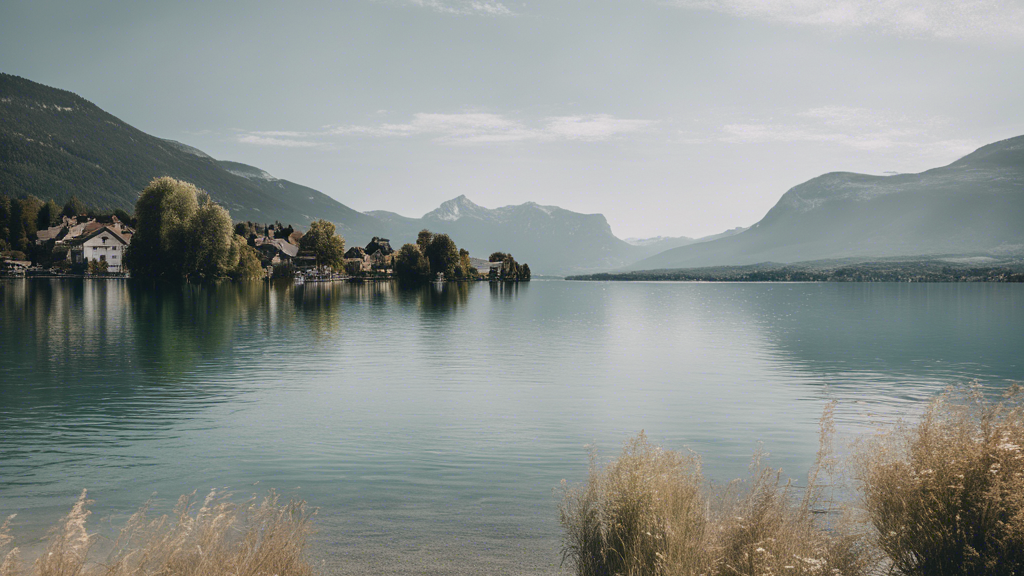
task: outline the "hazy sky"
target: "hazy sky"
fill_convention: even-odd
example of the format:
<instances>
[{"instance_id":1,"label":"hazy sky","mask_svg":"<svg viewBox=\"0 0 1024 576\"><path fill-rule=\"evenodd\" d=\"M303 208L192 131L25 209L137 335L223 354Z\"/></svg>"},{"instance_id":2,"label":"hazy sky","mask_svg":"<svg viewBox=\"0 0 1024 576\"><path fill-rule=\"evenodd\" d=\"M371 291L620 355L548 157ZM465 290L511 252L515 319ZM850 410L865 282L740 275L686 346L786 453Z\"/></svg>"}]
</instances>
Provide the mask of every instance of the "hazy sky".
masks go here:
<instances>
[{"instance_id":1,"label":"hazy sky","mask_svg":"<svg viewBox=\"0 0 1024 576\"><path fill-rule=\"evenodd\" d=\"M605 216L618 236L704 235L755 222L792 186L826 171L913 172L945 164L987 142L1024 134L1024 0L693 0L645 1L352 0L311 2L72 2L4 0L0 9L0 70L78 93L142 131L191 144L218 158L253 164L281 178L312 186L359 210L384 209L415 217L462 193L487 208L532 201Z\"/></svg>"}]
</instances>

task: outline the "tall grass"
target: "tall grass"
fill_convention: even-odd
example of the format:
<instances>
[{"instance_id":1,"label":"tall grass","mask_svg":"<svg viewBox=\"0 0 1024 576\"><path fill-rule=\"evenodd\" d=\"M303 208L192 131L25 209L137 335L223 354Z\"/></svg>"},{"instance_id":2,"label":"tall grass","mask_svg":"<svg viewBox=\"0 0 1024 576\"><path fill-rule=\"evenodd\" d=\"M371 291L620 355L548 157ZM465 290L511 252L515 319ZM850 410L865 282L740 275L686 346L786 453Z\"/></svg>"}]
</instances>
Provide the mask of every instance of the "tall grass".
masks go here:
<instances>
[{"instance_id":1,"label":"tall grass","mask_svg":"<svg viewBox=\"0 0 1024 576\"><path fill-rule=\"evenodd\" d=\"M194 494L182 496L171 514L150 518L148 503L128 519L105 560L97 560L90 557L96 537L86 531L90 502L84 491L70 512L50 531L46 548L26 569L19 560L18 549L11 549L0 564L0 576L306 576L314 573L304 556L313 513L301 502L281 503L277 494L272 492L260 501L255 496L240 504L232 503L229 494L220 495L213 491L200 504ZM0 528L0 553L11 545L10 518Z\"/></svg>"},{"instance_id":2,"label":"tall grass","mask_svg":"<svg viewBox=\"0 0 1024 576\"><path fill-rule=\"evenodd\" d=\"M602 467L593 462L586 484L565 488L559 516L564 530L563 560L577 576L703 575L716 576L807 574L855 576L862 574L899 574L909 576L1009 576L1024 573L1024 395L1016 386L1000 402L987 401L980 391L948 392L933 401L917 423L900 425L863 443L851 462L840 462L833 456L831 406L822 419L821 448L802 495L756 454L747 480L716 489L701 478L699 457L690 453L679 454L649 445L643 433L628 442L619 458ZM855 471L860 498L846 502L845 516L836 496L845 469ZM860 525L833 519L862 517Z\"/></svg>"},{"instance_id":3,"label":"tall grass","mask_svg":"<svg viewBox=\"0 0 1024 576\"><path fill-rule=\"evenodd\" d=\"M764 465L762 455L755 455L749 480L714 489L702 476L699 457L691 453L682 454L652 446L643 433L627 442L620 456L601 468L593 456L588 481L581 486L564 486L559 518L564 530L563 560L578 576L608 576L821 574L855 576L866 573L868 565L858 539L838 532L835 526L825 526L819 506L827 503L826 485L817 480L832 470L828 452L821 453L803 497L798 499L792 484L781 480L781 473ZM831 442L831 419L824 418L822 432L823 442Z\"/></svg>"},{"instance_id":4,"label":"tall grass","mask_svg":"<svg viewBox=\"0 0 1024 576\"><path fill-rule=\"evenodd\" d=\"M945 394L931 404L917 425L899 427L868 445L858 462L863 488L863 504L874 530L874 544L887 555L894 569L905 575L1024 575L1024 414L1021 390L1014 387L1000 403L986 402L979 391Z\"/></svg>"}]
</instances>

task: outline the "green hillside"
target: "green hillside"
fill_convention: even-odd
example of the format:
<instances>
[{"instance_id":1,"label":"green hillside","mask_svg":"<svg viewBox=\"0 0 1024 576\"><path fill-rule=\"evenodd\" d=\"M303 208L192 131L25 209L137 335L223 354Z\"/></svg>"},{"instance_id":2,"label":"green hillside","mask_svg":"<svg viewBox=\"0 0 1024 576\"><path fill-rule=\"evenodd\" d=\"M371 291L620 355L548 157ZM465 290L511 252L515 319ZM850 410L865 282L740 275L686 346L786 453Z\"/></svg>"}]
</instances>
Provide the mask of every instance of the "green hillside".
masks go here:
<instances>
[{"instance_id":1,"label":"green hillside","mask_svg":"<svg viewBox=\"0 0 1024 576\"><path fill-rule=\"evenodd\" d=\"M240 164L219 161L194 148L143 133L73 93L49 87L12 75L0 74L0 191L13 198L28 194L62 203L74 195L90 206L103 210L132 209L138 194L153 177L169 176L191 182L210 193L214 200L229 209L234 219L266 222L277 220L305 227L311 219L324 218L338 223L341 232L358 240L381 232L375 219L350 209L318 191L273 177L258 169Z\"/></svg>"}]
</instances>

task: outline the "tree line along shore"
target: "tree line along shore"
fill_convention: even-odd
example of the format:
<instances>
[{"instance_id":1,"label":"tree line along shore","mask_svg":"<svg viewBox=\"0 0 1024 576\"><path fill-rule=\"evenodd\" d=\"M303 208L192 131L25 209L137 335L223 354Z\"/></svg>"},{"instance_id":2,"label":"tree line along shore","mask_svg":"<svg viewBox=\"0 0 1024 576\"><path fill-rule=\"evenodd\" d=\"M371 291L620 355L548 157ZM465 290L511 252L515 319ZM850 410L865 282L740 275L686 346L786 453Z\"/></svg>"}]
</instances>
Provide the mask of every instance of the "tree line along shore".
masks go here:
<instances>
[{"instance_id":1,"label":"tree line along shore","mask_svg":"<svg viewBox=\"0 0 1024 576\"><path fill-rule=\"evenodd\" d=\"M864 261L829 261L787 264L768 263L743 266L727 266L680 269L648 270L617 273L603 273L569 276L566 280L583 281L678 281L701 282L992 282L1015 283L1024 282L1024 260L998 258L987 256L937 256L914 258L894 258Z\"/></svg>"},{"instance_id":2,"label":"tree line along shore","mask_svg":"<svg viewBox=\"0 0 1024 576\"><path fill-rule=\"evenodd\" d=\"M31 196L12 199L0 194L0 272L9 275L41 274L110 276L115 275L164 280L247 280L277 277L308 277L322 279L397 279L407 283L434 281L529 281L532 275L528 264L517 262L511 254L495 251L485 260L471 258L467 250L458 248L451 236L421 230L416 241L393 250L388 239L374 237L366 247L347 247L333 223L322 219L313 221L304 233L278 222L266 225L250 222L233 223L229 212L192 184L167 177L154 179L139 195L133 215L121 210L108 214L91 210L73 197L63 207Z\"/></svg>"}]
</instances>

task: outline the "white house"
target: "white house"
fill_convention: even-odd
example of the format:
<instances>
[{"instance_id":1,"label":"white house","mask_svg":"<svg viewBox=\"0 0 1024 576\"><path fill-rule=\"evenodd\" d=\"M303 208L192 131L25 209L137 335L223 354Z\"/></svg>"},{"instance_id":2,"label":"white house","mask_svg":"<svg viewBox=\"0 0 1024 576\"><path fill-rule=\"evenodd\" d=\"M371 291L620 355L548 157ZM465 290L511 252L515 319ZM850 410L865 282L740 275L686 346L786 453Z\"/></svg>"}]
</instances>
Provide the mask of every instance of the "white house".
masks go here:
<instances>
[{"instance_id":1,"label":"white house","mask_svg":"<svg viewBox=\"0 0 1024 576\"><path fill-rule=\"evenodd\" d=\"M130 242L131 236L125 229L118 229L113 226L105 226L84 237L77 248L81 250L80 261L88 262L93 261L103 261L107 263L109 273L118 273L123 271L124 252Z\"/></svg>"}]
</instances>

